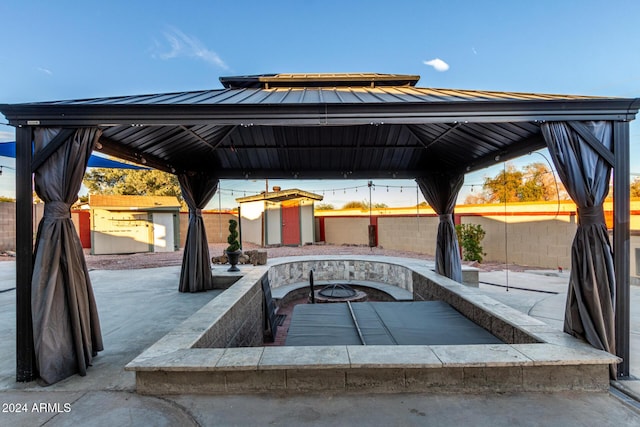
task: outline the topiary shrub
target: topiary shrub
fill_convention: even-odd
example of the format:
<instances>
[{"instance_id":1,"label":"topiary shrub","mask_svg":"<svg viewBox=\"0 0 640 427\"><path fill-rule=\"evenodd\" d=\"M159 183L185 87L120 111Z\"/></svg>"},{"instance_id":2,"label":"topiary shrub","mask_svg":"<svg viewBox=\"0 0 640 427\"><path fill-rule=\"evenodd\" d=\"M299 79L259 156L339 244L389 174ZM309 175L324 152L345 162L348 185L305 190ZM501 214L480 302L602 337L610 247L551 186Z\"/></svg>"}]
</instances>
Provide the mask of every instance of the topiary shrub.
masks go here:
<instances>
[{"instance_id":1,"label":"topiary shrub","mask_svg":"<svg viewBox=\"0 0 640 427\"><path fill-rule=\"evenodd\" d=\"M481 225L467 224L461 224L455 226L459 242L462 249L464 261L473 261L482 262L484 253L481 244L482 239L484 238L486 234Z\"/></svg>"},{"instance_id":2,"label":"topiary shrub","mask_svg":"<svg viewBox=\"0 0 640 427\"><path fill-rule=\"evenodd\" d=\"M231 219L229 222L229 235L227 241L229 245L226 251L229 252L234 252L240 249L240 245L238 239L239 234L237 230L238 224L236 220Z\"/></svg>"}]
</instances>

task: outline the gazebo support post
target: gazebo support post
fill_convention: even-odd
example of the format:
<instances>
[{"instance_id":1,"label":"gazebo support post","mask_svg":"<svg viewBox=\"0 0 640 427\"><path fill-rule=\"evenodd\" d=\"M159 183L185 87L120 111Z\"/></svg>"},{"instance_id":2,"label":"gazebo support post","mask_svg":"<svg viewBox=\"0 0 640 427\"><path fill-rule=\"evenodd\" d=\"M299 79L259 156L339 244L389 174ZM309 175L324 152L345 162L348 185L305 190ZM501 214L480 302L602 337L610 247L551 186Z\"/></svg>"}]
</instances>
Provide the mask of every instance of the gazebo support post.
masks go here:
<instances>
[{"instance_id":1,"label":"gazebo support post","mask_svg":"<svg viewBox=\"0 0 640 427\"><path fill-rule=\"evenodd\" d=\"M630 342L630 259L629 255L630 247L630 194L629 127L628 122L616 121L613 128L613 146L615 159L614 172L613 242L614 264L616 283L615 317L616 345L616 355L622 358L623 362L617 365L617 378L628 378L630 374L629 370Z\"/></svg>"},{"instance_id":2,"label":"gazebo support post","mask_svg":"<svg viewBox=\"0 0 640 427\"><path fill-rule=\"evenodd\" d=\"M32 147L33 133L31 127L16 127L16 257L16 348L17 366L16 381L21 382L28 382L36 379L37 375L36 369L33 337L31 303L31 283L33 268L33 192L32 169Z\"/></svg>"}]
</instances>

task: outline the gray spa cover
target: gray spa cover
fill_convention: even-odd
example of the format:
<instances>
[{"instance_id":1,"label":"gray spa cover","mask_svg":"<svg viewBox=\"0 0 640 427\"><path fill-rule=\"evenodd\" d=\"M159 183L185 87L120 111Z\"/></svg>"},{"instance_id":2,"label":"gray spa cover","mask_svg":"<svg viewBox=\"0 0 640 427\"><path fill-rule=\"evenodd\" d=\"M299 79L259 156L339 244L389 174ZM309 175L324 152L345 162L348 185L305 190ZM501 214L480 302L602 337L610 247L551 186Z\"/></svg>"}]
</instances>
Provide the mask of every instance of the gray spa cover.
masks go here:
<instances>
[{"instance_id":1,"label":"gray spa cover","mask_svg":"<svg viewBox=\"0 0 640 427\"><path fill-rule=\"evenodd\" d=\"M443 301L421 301L417 302L364 302L350 304L366 345L453 345L476 344L502 344L502 341L468 319ZM329 304L302 304L294 307L285 346L363 345L347 303L331 303Z\"/></svg>"}]
</instances>

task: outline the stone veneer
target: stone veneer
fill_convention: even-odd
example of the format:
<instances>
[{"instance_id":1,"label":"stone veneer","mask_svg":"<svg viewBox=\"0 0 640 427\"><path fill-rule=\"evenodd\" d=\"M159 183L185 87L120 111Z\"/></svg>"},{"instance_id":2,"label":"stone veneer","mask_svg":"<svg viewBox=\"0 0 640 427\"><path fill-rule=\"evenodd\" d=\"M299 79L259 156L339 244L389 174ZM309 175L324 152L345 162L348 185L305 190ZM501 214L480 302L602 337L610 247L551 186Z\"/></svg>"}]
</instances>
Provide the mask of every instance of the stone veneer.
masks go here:
<instances>
[{"instance_id":1,"label":"stone veneer","mask_svg":"<svg viewBox=\"0 0 640 427\"><path fill-rule=\"evenodd\" d=\"M325 259L319 260L310 260L273 265L269 270L268 275L271 286L275 289L279 287L301 282L308 282L309 272L313 269L314 281L342 280L346 282L355 281L368 281L379 282L395 286L412 292L413 275L411 271L402 265L363 259Z\"/></svg>"},{"instance_id":2,"label":"stone veneer","mask_svg":"<svg viewBox=\"0 0 640 427\"><path fill-rule=\"evenodd\" d=\"M292 392L319 391L364 392L470 392L557 391L561 390L606 391L609 386L609 364L619 361L617 357L598 350L533 318L490 298L477 289L467 287L434 273L432 264L421 260L372 256L336 256L332 257L297 257L270 260L267 266L243 267L244 277L128 364L125 369L136 372L136 390L143 394ZM310 268L314 268L314 278L321 280L336 279L336 275L363 281L384 281L412 288L416 300L442 299L507 343L499 345L262 347L263 314L260 281L266 273L274 287L305 281Z\"/></svg>"}]
</instances>

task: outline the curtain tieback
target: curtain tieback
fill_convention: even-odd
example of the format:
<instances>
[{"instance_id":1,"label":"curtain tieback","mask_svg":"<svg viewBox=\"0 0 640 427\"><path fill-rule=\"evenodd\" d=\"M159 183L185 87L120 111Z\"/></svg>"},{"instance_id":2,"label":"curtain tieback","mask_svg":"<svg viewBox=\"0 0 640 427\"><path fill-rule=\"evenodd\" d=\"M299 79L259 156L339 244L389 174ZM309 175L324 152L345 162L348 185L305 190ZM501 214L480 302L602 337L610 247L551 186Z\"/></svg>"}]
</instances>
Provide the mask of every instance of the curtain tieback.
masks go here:
<instances>
[{"instance_id":1,"label":"curtain tieback","mask_svg":"<svg viewBox=\"0 0 640 427\"><path fill-rule=\"evenodd\" d=\"M453 215L451 214L441 214L440 213L439 218L441 222L447 221L452 221L453 219Z\"/></svg>"},{"instance_id":2,"label":"curtain tieback","mask_svg":"<svg viewBox=\"0 0 640 427\"><path fill-rule=\"evenodd\" d=\"M197 217L202 217L202 209L194 209L190 210L190 213Z\"/></svg>"},{"instance_id":3,"label":"curtain tieback","mask_svg":"<svg viewBox=\"0 0 640 427\"><path fill-rule=\"evenodd\" d=\"M57 219L66 219L71 218L70 205L64 202L58 201L53 201L51 202L45 202L44 211L44 217L48 218Z\"/></svg>"},{"instance_id":4,"label":"curtain tieback","mask_svg":"<svg viewBox=\"0 0 640 427\"><path fill-rule=\"evenodd\" d=\"M578 220L580 225L583 226L602 224L606 224L605 221L603 206L601 205L590 207L584 207L578 208Z\"/></svg>"}]
</instances>

